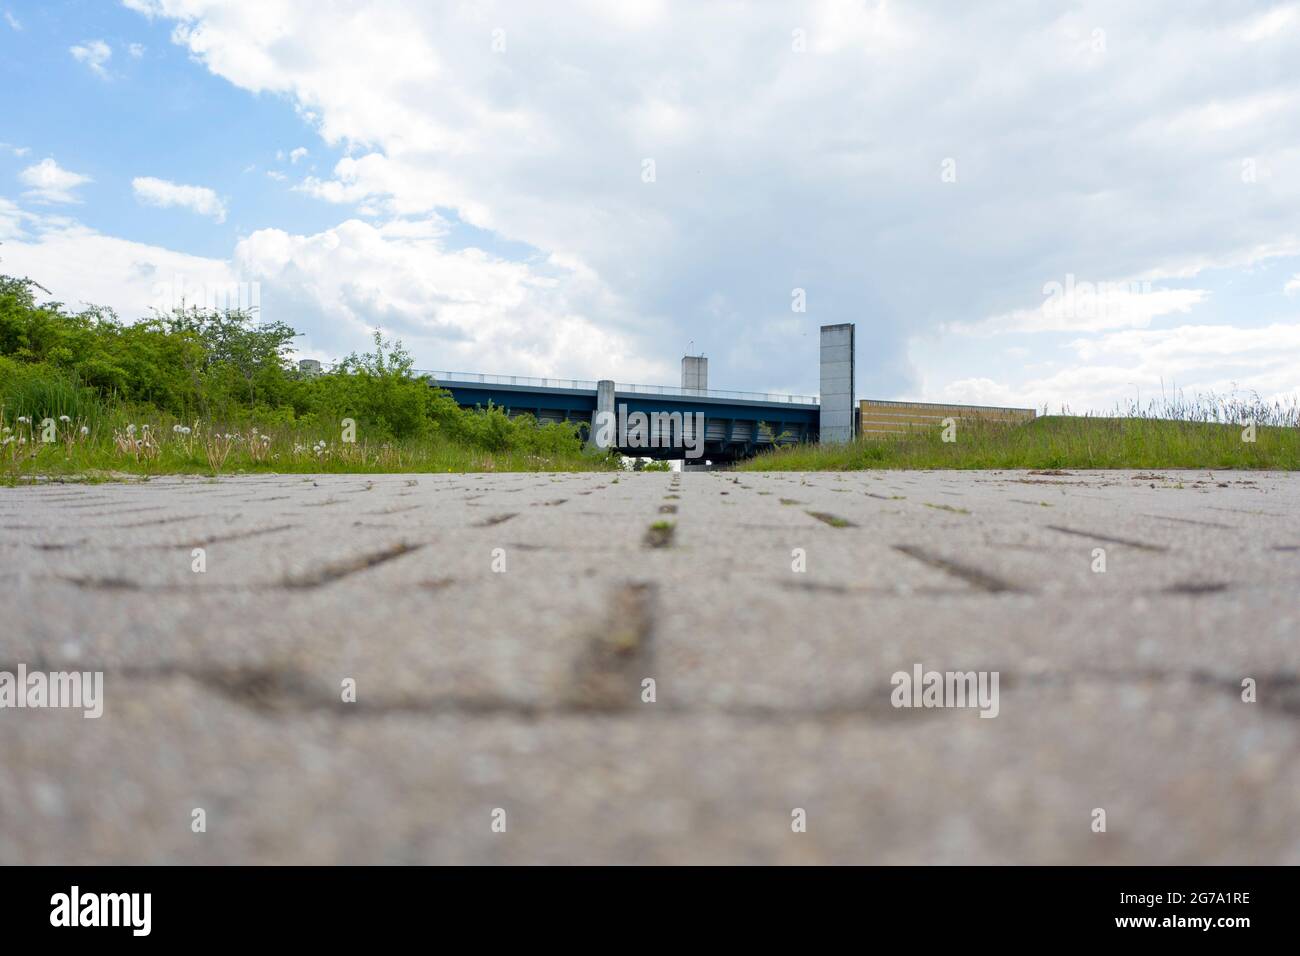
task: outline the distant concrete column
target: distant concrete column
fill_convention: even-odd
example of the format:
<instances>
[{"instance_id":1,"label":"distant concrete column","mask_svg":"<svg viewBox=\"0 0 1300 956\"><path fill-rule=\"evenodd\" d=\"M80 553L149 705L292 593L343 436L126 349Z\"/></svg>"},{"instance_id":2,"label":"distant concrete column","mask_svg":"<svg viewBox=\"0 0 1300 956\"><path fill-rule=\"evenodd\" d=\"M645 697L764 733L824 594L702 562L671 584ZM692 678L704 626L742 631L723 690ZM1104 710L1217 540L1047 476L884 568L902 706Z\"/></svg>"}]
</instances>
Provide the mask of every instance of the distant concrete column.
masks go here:
<instances>
[{"instance_id":1,"label":"distant concrete column","mask_svg":"<svg viewBox=\"0 0 1300 956\"><path fill-rule=\"evenodd\" d=\"M854 437L854 424L853 405L855 386L854 378L855 328L852 323L821 326L820 371L820 440L823 444L851 442Z\"/></svg>"},{"instance_id":2,"label":"distant concrete column","mask_svg":"<svg viewBox=\"0 0 1300 956\"><path fill-rule=\"evenodd\" d=\"M701 393L707 390L707 357L702 356L684 356L682 360L681 373L681 386L684 391Z\"/></svg>"},{"instance_id":3,"label":"distant concrete column","mask_svg":"<svg viewBox=\"0 0 1300 956\"><path fill-rule=\"evenodd\" d=\"M601 380L597 383L596 406L588 442L601 450L617 446L617 424L615 402L615 382L611 380Z\"/></svg>"}]
</instances>

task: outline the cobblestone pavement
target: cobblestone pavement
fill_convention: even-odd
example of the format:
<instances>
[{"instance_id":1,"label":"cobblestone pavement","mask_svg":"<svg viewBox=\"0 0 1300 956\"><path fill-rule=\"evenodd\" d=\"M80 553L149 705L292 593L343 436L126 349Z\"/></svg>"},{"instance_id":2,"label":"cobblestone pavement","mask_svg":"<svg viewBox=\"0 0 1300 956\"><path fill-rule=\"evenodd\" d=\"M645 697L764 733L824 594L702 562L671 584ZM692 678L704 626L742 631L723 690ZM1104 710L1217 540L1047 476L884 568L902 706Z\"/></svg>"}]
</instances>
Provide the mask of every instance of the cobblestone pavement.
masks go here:
<instances>
[{"instance_id":1,"label":"cobblestone pavement","mask_svg":"<svg viewBox=\"0 0 1300 956\"><path fill-rule=\"evenodd\" d=\"M637 863L1300 863L1300 476L1263 473L857 473L269 476L0 489L0 671L104 671L103 717L68 709L0 709L0 863ZM984 720L978 708L895 708L893 674L923 670L998 672L997 717ZM193 832L194 809L203 809L207 832Z\"/></svg>"}]
</instances>

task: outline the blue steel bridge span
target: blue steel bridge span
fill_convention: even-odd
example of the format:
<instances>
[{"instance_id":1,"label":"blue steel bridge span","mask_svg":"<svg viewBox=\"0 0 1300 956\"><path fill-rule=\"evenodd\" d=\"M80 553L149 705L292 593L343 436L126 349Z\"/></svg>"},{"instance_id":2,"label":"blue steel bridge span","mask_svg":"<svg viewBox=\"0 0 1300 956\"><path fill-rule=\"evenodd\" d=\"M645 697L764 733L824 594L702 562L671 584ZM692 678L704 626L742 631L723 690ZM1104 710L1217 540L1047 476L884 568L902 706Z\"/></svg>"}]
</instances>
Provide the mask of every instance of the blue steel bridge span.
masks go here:
<instances>
[{"instance_id":1,"label":"blue steel bridge span","mask_svg":"<svg viewBox=\"0 0 1300 956\"><path fill-rule=\"evenodd\" d=\"M628 415L639 412L647 416L680 414L684 418L700 413L704 416L704 452L701 460L729 461L747 457L768 446L818 440L820 405L817 397L626 384L614 384L615 412L625 407ZM512 416L529 413L542 422L577 422L590 431L597 404L598 382L441 371L417 372L448 392L462 408L499 406ZM646 447L621 443L618 449L626 455L659 459L684 459L685 450L678 441L675 447Z\"/></svg>"}]
</instances>

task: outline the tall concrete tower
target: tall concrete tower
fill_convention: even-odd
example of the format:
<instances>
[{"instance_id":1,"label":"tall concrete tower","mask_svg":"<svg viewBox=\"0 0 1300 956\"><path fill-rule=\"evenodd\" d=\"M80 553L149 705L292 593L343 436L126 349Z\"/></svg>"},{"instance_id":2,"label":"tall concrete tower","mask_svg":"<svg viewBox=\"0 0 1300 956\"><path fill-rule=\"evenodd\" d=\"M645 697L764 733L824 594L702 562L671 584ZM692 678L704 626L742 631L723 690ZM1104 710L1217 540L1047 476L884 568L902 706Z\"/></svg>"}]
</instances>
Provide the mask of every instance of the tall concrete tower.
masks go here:
<instances>
[{"instance_id":1,"label":"tall concrete tower","mask_svg":"<svg viewBox=\"0 0 1300 956\"><path fill-rule=\"evenodd\" d=\"M855 326L851 323L821 326L820 333L820 442L825 443L844 443L854 440L854 413L853 404L855 391L854 368L855 344Z\"/></svg>"},{"instance_id":2,"label":"tall concrete tower","mask_svg":"<svg viewBox=\"0 0 1300 956\"><path fill-rule=\"evenodd\" d=\"M707 357L702 356L683 356L681 370L681 386L684 391L691 392L703 392L707 390Z\"/></svg>"}]
</instances>

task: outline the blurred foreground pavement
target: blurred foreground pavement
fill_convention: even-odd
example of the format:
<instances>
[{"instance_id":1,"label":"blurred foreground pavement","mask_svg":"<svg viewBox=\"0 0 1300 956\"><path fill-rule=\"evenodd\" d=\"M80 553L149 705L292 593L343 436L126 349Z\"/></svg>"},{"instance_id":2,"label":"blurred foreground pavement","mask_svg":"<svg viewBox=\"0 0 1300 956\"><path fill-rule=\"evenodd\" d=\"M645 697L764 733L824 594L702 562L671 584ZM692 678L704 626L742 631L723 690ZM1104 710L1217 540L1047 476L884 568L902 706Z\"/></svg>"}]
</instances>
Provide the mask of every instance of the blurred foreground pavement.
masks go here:
<instances>
[{"instance_id":1,"label":"blurred foreground pavement","mask_svg":"<svg viewBox=\"0 0 1300 956\"><path fill-rule=\"evenodd\" d=\"M103 671L103 717L87 720L75 709L0 709L0 863L1300 863L1300 475L1266 473L870 472L845 474L583 474L259 476L0 489L0 671ZM997 717L981 718L979 708L894 708L892 674L922 671L998 672ZM1093 832L1095 809L1106 811L1106 833ZM1254 680L1256 702L1242 701L1245 679ZM201 807L207 832L191 830Z\"/></svg>"}]
</instances>

